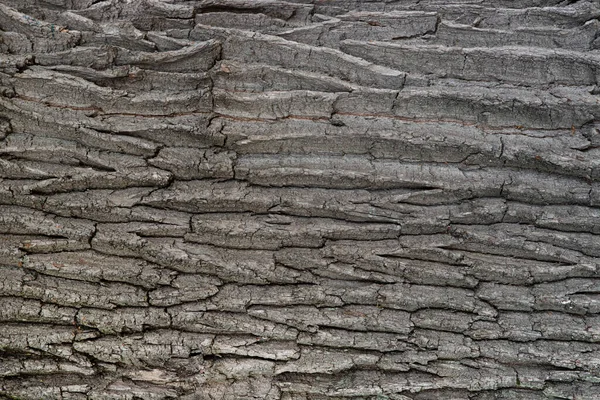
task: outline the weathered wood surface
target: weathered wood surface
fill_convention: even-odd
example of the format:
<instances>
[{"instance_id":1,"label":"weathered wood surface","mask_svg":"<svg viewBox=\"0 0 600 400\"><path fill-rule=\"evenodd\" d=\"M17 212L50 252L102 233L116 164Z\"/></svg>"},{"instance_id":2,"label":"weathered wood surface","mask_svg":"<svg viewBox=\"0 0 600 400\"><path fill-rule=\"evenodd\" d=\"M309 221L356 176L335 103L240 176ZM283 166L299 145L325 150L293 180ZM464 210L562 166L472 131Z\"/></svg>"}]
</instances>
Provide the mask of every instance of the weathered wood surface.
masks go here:
<instances>
[{"instance_id":1,"label":"weathered wood surface","mask_svg":"<svg viewBox=\"0 0 600 400\"><path fill-rule=\"evenodd\" d=\"M10 399L308 399L483 400L600 399L600 2L592 0L326 0L1 0L0 9L0 395Z\"/></svg>"}]
</instances>

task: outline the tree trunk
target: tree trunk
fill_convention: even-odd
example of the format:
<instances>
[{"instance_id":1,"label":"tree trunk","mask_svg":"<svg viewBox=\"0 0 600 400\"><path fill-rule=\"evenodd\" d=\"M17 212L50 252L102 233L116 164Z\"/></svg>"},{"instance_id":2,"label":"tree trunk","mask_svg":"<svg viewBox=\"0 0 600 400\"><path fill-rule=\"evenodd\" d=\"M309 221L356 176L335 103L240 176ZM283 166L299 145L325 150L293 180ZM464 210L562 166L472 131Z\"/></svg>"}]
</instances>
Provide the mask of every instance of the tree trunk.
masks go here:
<instances>
[{"instance_id":1,"label":"tree trunk","mask_svg":"<svg viewBox=\"0 0 600 400\"><path fill-rule=\"evenodd\" d=\"M597 84L600 77L600 5L597 1L525 0L251 0L0 0L0 399L310 399L481 400L600 399L600 101Z\"/></svg>"}]
</instances>

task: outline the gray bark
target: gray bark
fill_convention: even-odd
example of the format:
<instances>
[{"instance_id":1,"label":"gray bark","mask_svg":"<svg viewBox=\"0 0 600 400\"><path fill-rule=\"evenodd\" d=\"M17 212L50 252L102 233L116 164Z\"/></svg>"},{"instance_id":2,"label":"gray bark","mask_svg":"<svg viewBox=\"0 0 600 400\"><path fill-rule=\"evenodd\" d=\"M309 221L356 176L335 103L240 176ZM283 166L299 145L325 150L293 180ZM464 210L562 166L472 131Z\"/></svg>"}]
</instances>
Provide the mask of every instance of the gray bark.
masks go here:
<instances>
[{"instance_id":1,"label":"gray bark","mask_svg":"<svg viewBox=\"0 0 600 400\"><path fill-rule=\"evenodd\" d=\"M103 0L0 0L0 399L308 399L483 400L600 399L600 4L595 0L385 0Z\"/></svg>"}]
</instances>

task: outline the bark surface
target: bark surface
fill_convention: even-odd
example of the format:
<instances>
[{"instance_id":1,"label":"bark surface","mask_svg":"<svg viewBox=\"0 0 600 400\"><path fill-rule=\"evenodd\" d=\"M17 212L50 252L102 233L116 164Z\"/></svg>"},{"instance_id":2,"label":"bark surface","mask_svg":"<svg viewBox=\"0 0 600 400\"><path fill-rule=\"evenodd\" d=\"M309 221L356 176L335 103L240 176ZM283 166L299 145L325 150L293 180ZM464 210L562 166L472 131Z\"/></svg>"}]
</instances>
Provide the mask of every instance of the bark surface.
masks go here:
<instances>
[{"instance_id":1,"label":"bark surface","mask_svg":"<svg viewBox=\"0 0 600 400\"><path fill-rule=\"evenodd\" d=\"M0 399L270 399L485 400L600 399L600 3L596 0L287 0L0 0Z\"/></svg>"}]
</instances>

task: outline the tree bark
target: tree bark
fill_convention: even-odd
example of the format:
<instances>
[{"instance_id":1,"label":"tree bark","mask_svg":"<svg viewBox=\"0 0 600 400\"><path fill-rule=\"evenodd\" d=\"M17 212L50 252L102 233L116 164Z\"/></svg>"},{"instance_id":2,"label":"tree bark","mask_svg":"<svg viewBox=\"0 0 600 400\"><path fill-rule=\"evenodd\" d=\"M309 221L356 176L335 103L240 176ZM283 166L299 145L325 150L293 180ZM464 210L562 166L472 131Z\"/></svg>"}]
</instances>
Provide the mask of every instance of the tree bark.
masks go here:
<instances>
[{"instance_id":1,"label":"tree bark","mask_svg":"<svg viewBox=\"0 0 600 400\"><path fill-rule=\"evenodd\" d=\"M138 0L1 0L0 11L0 397L8 399L308 399L483 400L600 399L600 89L600 5L597 1L527 0L379 0Z\"/></svg>"}]
</instances>

